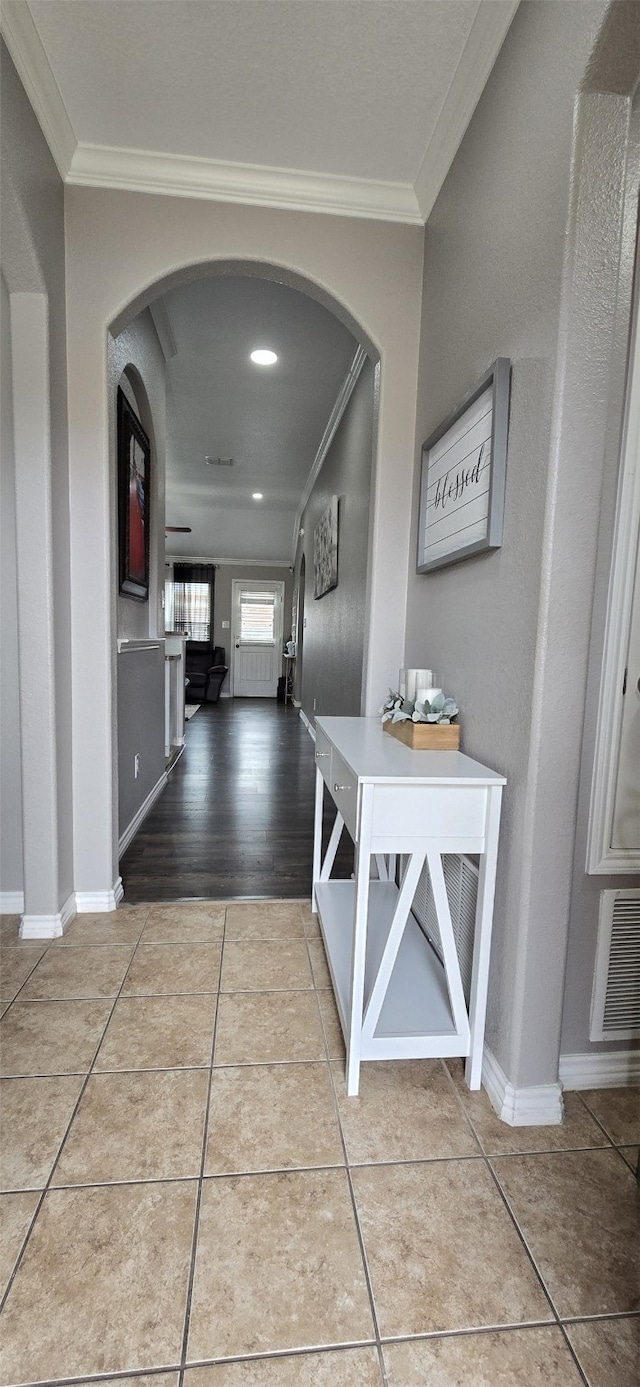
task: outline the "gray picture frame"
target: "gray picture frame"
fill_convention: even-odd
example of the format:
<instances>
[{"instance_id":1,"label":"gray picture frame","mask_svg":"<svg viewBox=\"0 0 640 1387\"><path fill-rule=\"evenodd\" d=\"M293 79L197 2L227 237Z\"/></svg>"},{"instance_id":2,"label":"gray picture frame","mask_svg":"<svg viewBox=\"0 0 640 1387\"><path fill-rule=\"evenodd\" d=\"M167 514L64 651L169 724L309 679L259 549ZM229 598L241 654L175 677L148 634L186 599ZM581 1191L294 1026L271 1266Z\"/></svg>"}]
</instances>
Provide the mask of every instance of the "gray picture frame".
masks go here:
<instances>
[{"instance_id":1,"label":"gray picture frame","mask_svg":"<svg viewBox=\"0 0 640 1387\"><path fill-rule=\"evenodd\" d=\"M426 574L477 555L500 548L502 543L507 456L511 373L510 358L499 357L459 404L428 437L422 447L416 573ZM491 389L491 443L489 467L488 504L484 534L467 542L463 525L458 532L460 543L455 545L456 535L452 536L452 549L429 558L429 546L426 540L428 524L428 507L434 503L430 495L430 473L432 469L434 448L439 444L442 457L442 441L464 424L465 414L471 417L478 400ZM448 489L459 488L459 470ZM472 472L474 467L470 464L465 471Z\"/></svg>"}]
</instances>

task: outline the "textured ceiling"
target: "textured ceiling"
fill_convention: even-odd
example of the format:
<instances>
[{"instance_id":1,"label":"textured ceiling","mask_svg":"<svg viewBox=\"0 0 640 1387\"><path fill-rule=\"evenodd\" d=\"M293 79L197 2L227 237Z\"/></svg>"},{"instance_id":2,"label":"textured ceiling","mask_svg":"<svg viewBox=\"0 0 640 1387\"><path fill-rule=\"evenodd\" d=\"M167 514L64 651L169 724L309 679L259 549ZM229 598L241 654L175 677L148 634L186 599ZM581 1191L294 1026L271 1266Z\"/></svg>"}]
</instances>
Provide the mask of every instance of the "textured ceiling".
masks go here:
<instances>
[{"instance_id":1,"label":"textured ceiling","mask_svg":"<svg viewBox=\"0 0 640 1387\"><path fill-rule=\"evenodd\" d=\"M414 181L478 9L479 0L205 0L30 0L29 6L76 135L80 142L383 180Z\"/></svg>"},{"instance_id":2,"label":"textured ceiling","mask_svg":"<svg viewBox=\"0 0 640 1387\"><path fill-rule=\"evenodd\" d=\"M163 298L177 350L167 363L167 523L192 525L192 535L168 537L167 552L231 559L291 560L295 515L334 404L358 346L350 333L329 311L297 290L255 277L217 276L169 291ZM258 368L248 358L252 349L262 346L273 348L280 358L274 367ZM232 469L206 466L205 455L234 457ZM250 493L263 491L264 501L255 504Z\"/></svg>"}]
</instances>

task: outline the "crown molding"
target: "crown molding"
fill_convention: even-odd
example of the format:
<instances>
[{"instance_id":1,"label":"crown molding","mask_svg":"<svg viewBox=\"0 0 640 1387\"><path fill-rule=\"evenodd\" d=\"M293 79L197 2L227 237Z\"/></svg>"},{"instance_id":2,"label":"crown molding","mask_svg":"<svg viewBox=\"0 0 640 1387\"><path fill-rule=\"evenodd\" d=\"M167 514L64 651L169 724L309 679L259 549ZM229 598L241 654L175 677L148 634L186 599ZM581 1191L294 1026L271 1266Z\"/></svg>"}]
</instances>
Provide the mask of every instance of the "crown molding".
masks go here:
<instances>
[{"instance_id":1,"label":"crown molding","mask_svg":"<svg viewBox=\"0 0 640 1387\"><path fill-rule=\"evenodd\" d=\"M149 310L155 330L164 358L167 362L177 355L177 346L164 298L161 296L149 305Z\"/></svg>"},{"instance_id":2,"label":"crown molding","mask_svg":"<svg viewBox=\"0 0 640 1387\"><path fill-rule=\"evenodd\" d=\"M294 524L293 541L293 562L295 558L302 516L326 457L345 412L368 355L362 347L358 345L350 367L338 393L321 440L299 504Z\"/></svg>"},{"instance_id":3,"label":"crown molding","mask_svg":"<svg viewBox=\"0 0 640 1387\"><path fill-rule=\"evenodd\" d=\"M63 180L69 184L229 202L288 210L314 212L422 226L427 220L492 69L520 0L480 0L479 7L414 184L313 173L303 170L259 166L152 151L79 143L28 5L28 0L3 0L0 22L3 36Z\"/></svg>"},{"instance_id":4,"label":"crown molding","mask_svg":"<svg viewBox=\"0 0 640 1387\"><path fill-rule=\"evenodd\" d=\"M186 563L191 564L195 563L210 564L216 567L221 566L275 568L280 568L291 570L291 559L271 559L239 558L183 555L173 554L166 554L165 568L170 563Z\"/></svg>"},{"instance_id":5,"label":"crown molding","mask_svg":"<svg viewBox=\"0 0 640 1387\"><path fill-rule=\"evenodd\" d=\"M414 188L422 222L426 223L488 79L519 4L519 0L481 0L478 10L416 178Z\"/></svg>"},{"instance_id":6,"label":"crown molding","mask_svg":"<svg viewBox=\"0 0 640 1387\"><path fill-rule=\"evenodd\" d=\"M345 216L423 225L414 189L410 184L315 174L300 170L290 170L139 150L79 143L76 147L66 181L72 185L99 187L238 203L290 210L322 212Z\"/></svg>"},{"instance_id":7,"label":"crown molding","mask_svg":"<svg viewBox=\"0 0 640 1387\"><path fill-rule=\"evenodd\" d=\"M61 94L26 0L4 0L0 14L0 28L20 78L63 181L67 178L77 146L77 139Z\"/></svg>"}]
</instances>

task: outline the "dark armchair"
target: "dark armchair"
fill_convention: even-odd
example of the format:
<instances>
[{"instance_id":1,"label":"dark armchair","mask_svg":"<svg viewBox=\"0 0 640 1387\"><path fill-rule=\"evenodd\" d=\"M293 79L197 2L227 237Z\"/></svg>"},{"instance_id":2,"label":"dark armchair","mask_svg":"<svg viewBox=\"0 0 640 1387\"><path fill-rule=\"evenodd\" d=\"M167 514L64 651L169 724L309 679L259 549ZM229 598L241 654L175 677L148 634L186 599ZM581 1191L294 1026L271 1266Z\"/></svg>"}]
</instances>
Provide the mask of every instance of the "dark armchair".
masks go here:
<instances>
[{"instance_id":1,"label":"dark armchair","mask_svg":"<svg viewBox=\"0 0 640 1387\"><path fill-rule=\"evenodd\" d=\"M186 640L186 677L188 681L186 689L186 702L218 702L221 687L227 672L225 660L225 651L223 647L213 646L210 642Z\"/></svg>"}]
</instances>

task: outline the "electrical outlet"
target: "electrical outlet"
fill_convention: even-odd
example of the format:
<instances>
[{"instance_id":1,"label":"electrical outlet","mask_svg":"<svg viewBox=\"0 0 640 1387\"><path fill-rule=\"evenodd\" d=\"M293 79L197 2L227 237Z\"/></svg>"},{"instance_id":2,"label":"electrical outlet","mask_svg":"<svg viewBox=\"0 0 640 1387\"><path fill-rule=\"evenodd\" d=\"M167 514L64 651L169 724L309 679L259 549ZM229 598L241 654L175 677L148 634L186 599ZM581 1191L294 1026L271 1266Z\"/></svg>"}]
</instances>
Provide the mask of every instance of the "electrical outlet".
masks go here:
<instances>
[{"instance_id":1,"label":"electrical outlet","mask_svg":"<svg viewBox=\"0 0 640 1387\"><path fill-rule=\"evenodd\" d=\"M221 624L222 629L228 629L230 628L230 624L229 620L223 620Z\"/></svg>"},{"instance_id":2,"label":"electrical outlet","mask_svg":"<svg viewBox=\"0 0 640 1387\"><path fill-rule=\"evenodd\" d=\"M140 757L137 752L134 756L134 778L138 778L139 774L140 764Z\"/></svg>"}]
</instances>

